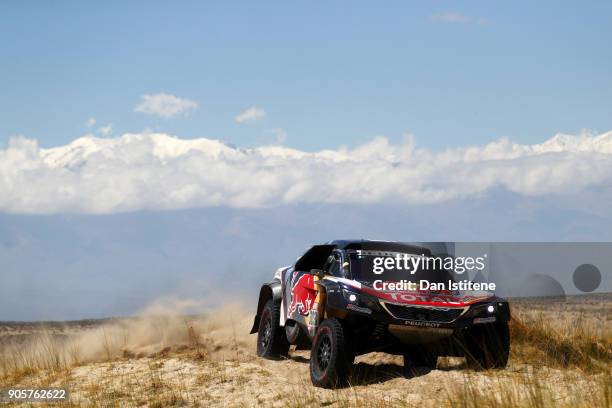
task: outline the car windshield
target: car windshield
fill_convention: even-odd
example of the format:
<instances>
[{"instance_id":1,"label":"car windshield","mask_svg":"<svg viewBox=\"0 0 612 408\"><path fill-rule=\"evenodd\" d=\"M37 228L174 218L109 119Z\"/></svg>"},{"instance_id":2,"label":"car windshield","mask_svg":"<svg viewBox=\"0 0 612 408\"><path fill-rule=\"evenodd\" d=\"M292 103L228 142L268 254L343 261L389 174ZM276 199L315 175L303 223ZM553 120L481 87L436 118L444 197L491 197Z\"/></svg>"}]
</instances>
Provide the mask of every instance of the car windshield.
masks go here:
<instances>
[{"instance_id":1,"label":"car windshield","mask_svg":"<svg viewBox=\"0 0 612 408\"><path fill-rule=\"evenodd\" d=\"M369 284L376 280L381 280L387 282L398 282L402 280L412 281L417 283L421 280L426 280L430 282L442 283L446 283L450 280L454 280L453 274L442 268L441 263L435 260L441 258L429 257L407 253L391 252L356 251L348 253L350 270L353 279Z\"/></svg>"}]
</instances>

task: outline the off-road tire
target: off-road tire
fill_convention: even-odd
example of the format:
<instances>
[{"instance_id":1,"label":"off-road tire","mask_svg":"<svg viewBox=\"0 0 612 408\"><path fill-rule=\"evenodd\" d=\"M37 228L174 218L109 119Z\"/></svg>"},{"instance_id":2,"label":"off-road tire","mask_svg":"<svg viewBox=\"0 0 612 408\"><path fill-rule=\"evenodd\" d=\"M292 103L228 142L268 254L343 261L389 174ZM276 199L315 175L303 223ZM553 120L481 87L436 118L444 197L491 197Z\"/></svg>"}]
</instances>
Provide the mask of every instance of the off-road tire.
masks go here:
<instances>
[{"instance_id":1,"label":"off-road tire","mask_svg":"<svg viewBox=\"0 0 612 408\"><path fill-rule=\"evenodd\" d=\"M344 328L339 320L335 318L330 318L321 323L313 339L310 358L310 372L311 380L314 386L325 388L332 388L341 387L347 385L354 361L354 354L351 350L350 333Z\"/></svg>"},{"instance_id":2,"label":"off-road tire","mask_svg":"<svg viewBox=\"0 0 612 408\"><path fill-rule=\"evenodd\" d=\"M467 366L475 370L486 369L505 368L507 364L510 350L510 339L508 323L505 321L480 326L476 326L470 329L465 337L465 350Z\"/></svg>"},{"instance_id":3,"label":"off-road tire","mask_svg":"<svg viewBox=\"0 0 612 408\"><path fill-rule=\"evenodd\" d=\"M257 340L257 355L269 359L276 359L288 356L289 344L286 337L284 328L279 326L280 316L280 302L275 302L271 298L265 305L261 314Z\"/></svg>"}]
</instances>

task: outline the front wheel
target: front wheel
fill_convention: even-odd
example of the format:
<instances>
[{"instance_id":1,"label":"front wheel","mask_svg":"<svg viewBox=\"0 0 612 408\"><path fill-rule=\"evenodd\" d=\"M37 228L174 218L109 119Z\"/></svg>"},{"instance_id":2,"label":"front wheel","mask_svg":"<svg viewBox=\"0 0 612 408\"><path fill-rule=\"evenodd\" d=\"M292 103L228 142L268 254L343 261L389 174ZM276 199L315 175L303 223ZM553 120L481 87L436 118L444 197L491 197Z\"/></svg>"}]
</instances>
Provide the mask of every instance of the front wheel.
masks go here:
<instances>
[{"instance_id":1,"label":"front wheel","mask_svg":"<svg viewBox=\"0 0 612 408\"><path fill-rule=\"evenodd\" d=\"M353 354L350 349L350 341L348 338L348 334L338 319L332 318L322 322L315 335L312 345L310 359L310 374L313 385L325 388L333 388L347 384L354 359Z\"/></svg>"},{"instance_id":2,"label":"front wheel","mask_svg":"<svg viewBox=\"0 0 612 408\"><path fill-rule=\"evenodd\" d=\"M262 311L258 332L257 341L257 355L261 357L272 359L287 356L289 348L289 344L285 335L285 331L279 326L280 314L280 303L270 299L265 305Z\"/></svg>"}]
</instances>

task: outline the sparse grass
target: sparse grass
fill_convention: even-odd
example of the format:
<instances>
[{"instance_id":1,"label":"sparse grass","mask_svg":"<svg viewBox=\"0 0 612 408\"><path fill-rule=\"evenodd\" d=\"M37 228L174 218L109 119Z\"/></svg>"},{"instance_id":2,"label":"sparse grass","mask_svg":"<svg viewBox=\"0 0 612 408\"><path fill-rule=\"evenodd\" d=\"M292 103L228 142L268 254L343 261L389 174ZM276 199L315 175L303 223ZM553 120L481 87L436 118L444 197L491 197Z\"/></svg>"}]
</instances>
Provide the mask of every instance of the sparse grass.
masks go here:
<instances>
[{"instance_id":1,"label":"sparse grass","mask_svg":"<svg viewBox=\"0 0 612 408\"><path fill-rule=\"evenodd\" d=\"M187 328L187 335L189 340L189 344L195 351L195 358L199 359L203 359L207 358L207 353L205 349L200 340L200 334L193 323L185 320L185 325Z\"/></svg>"},{"instance_id":2,"label":"sparse grass","mask_svg":"<svg viewBox=\"0 0 612 408\"><path fill-rule=\"evenodd\" d=\"M612 381L609 372L600 374L595 382L585 382L578 378L567 377L558 379L563 385L561 393L559 387L552 387L540 377L541 372L521 375L514 375L508 378L491 376L486 383L472 374L466 374L463 382L452 384L447 388L446 403L453 408L479 408L483 407L500 408L523 407L527 408L564 407L590 408L595 407L609 407L611 403Z\"/></svg>"},{"instance_id":3,"label":"sparse grass","mask_svg":"<svg viewBox=\"0 0 612 408\"><path fill-rule=\"evenodd\" d=\"M552 327L549 320L540 313L519 312L510 322L511 340L514 359L522 362L563 368L574 367L590 371L603 371L608 370L612 361L612 345L609 339L597 337L580 319L576 320L574 325L566 326L563 332Z\"/></svg>"},{"instance_id":4,"label":"sparse grass","mask_svg":"<svg viewBox=\"0 0 612 408\"><path fill-rule=\"evenodd\" d=\"M177 406L184 406L187 401L178 394L174 392L170 391L170 392L158 394L151 397L151 398L148 402L148 406L151 408L163 408Z\"/></svg>"},{"instance_id":5,"label":"sparse grass","mask_svg":"<svg viewBox=\"0 0 612 408\"><path fill-rule=\"evenodd\" d=\"M84 385L82 390L85 394L93 399L96 399L103 391L102 383L101 385L99 382L91 382L85 385Z\"/></svg>"},{"instance_id":6,"label":"sparse grass","mask_svg":"<svg viewBox=\"0 0 612 408\"><path fill-rule=\"evenodd\" d=\"M403 407L416 407L418 406L402 398L387 396L382 393L373 393L363 392L363 388L351 387L326 393L307 384L303 385L289 392L283 391L277 395L277 400L282 401L284 407L291 407L295 408L308 407L324 407L326 406L344 408L361 407L386 408Z\"/></svg>"},{"instance_id":7,"label":"sparse grass","mask_svg":"<svg viewBox=\"0 0 612 408\"><path fill-rule=\"evenodd\" d=\"M21 368L10 369L4 368L4 373L0 379L0 384L5 385L15 384L20 383L25 379L32 376L38 374L40 370L32 367L25 367Z\"/></svg>"},{"instance_id":8,"label":"sparse grass","mask_svg":"<svg viewBox=\"0 0 612 408\"><path fill-rule=\"evenodd\" d=\"M41 336L29 344L24 348L4 348L0 355L0 384L15 384L41 373L48 377L50 373L54 375L64 373L67 371L71 364L69 353L65 349L63 345L50 336Z\"/></svg>"},{"instance_id":9,"label":"sparse grass","mask_svg":"<svg viewBox=\"0 0 612 408\"><path fill-rule=\"evenodd\" d=\"M195 379L195 384L198 386L207 386L214 382L215 381L217 377L216 376L212 370L204 370L200 375L199 373Z\"/></svg>"}]
</instances>

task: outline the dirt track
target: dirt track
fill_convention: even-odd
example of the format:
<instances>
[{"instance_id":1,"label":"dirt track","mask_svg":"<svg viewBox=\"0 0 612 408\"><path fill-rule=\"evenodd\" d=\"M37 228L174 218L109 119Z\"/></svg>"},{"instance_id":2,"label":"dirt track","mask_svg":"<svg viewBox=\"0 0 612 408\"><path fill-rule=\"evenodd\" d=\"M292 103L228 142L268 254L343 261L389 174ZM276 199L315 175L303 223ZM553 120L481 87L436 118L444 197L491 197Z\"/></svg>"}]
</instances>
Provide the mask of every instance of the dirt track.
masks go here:
<instances>
[{"instance_id":1,"label":"dirt track","mask_svg":"<svg viewBox=\"0 0 612 408\"><path fill-rule=\"evenodd\" d=\"M127 320L105 321L98 326L70 324L43 329L64 346L49 348L55 340L40 341L40 327L4 326L1 335L4 350L17 349L31 353L30 364L33 369L20 372L16 370L3 376L4 386L67 386L71 391L73 405L136 406L355 406L517 406L605 406L610 395L610 363L603 369L591 370L578 366L560 367L540 359L538 354L531 360L529 346L519 345L513 348L509 366L506 370L477 372L465 369L463 360L458 358L440 358L437 370L418 369L404 376L401 358L375 353L358 357L352 386L341 390L324 390L312 387L309 377L308 351L292 351L289 359L277 361L263 360L255 356L255 336L246 334L252 321L250 315L234 308L220 314L223 318L180 318L168 315L161 321L149 317ZM67 359L66 363L36 368L34 356L44 351ZM609 304L594 303L604 310L604 316ZM39 367L48 364L50 360L38 360ZM574 314L575 305L565 312ZM595 322L601 321L597 314L593 314ZM68 362L75 357L78 362Z\"/></svg>"}]
</instances>

